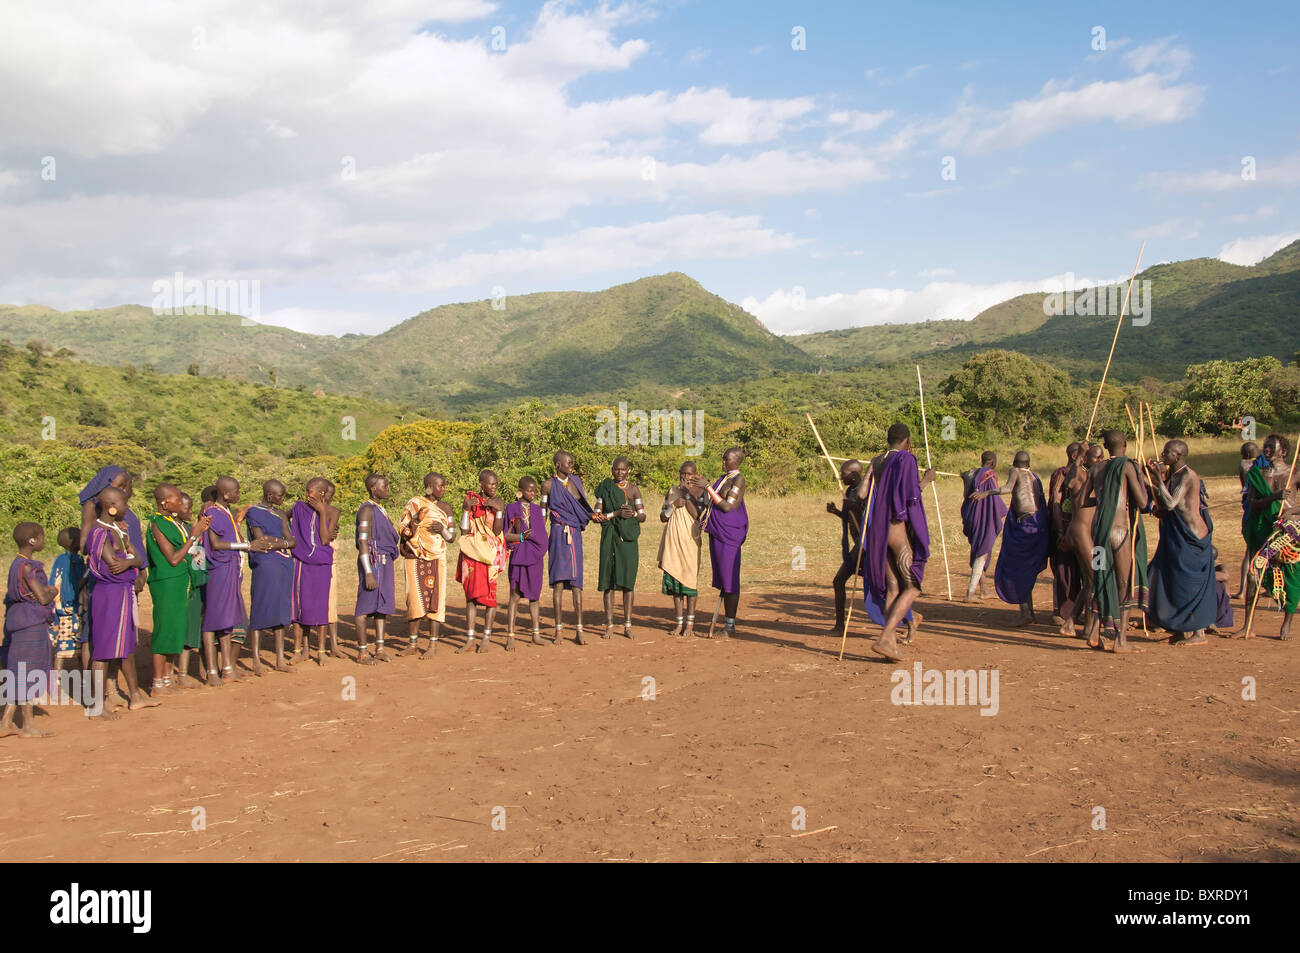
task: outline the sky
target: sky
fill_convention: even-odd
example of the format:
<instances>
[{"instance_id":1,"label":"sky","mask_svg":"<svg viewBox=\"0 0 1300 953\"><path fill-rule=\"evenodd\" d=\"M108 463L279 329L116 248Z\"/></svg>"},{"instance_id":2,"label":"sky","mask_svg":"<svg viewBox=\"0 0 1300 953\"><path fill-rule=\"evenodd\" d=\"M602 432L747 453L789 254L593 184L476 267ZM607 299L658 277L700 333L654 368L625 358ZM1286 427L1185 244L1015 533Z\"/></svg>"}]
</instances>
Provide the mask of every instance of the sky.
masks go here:
<instances>
[{"instance_id":1,"label":"sky","mask_svg":"<svg viewBox=\"0 0 1300 953\"><path fill-rule=\"evenodd\" d=\"M1300 235L1300 132L1296 103L1300 22L1289 3L904 4L640 0L624 3L373 0L270 4L257 0L99 0L0 6L0 302L73 309L154 303L179 272L188 281L257 283L257 321L318 333L375 333L439 304L554 290L597 290L649 275L681 270L783 334L889 322L971 317L1018 293L1128 276L1144 239L1143 265L1202 256L1250 265Z\"/></svg>"}]
</instances>

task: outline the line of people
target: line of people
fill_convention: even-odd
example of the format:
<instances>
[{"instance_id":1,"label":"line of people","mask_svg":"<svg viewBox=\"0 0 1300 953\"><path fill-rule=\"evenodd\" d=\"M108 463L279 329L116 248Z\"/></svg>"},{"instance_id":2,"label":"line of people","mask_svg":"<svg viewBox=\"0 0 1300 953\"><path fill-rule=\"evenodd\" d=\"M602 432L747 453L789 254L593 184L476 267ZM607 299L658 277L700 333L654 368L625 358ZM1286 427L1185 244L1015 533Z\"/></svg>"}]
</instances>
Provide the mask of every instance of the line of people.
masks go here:
<instances>
[{"instance_id":1,"label":"line of people","mask_svg":"<svg viewBox=\"0 0 1300 953\"><path fill-rule=\"evenodd\" d=\"M302 498L286 507L287 488L274 478L263 483L261 500L241 507L239 481L224 475L202 492L197 520L191 497L169 482L154 488L155 513L143 522L130 508L134 479L118 466L100 470L81 492L82 524L59 532L60 553L48 574L38 555L47 543L41 525L22 521L13 530L19 553L10 566L1 660L9 696L0 722L0 735L19 729L30 735L46 734L33 723L33 707L53 672L81 669L110 686L123 679L128 709L156 706L167 693L190 686L191 659L198 658L199 681L214 687L243 677L238 666L246 632L253 675L263 674L262 635L272 638L275 671L290 672L298 659L343 658L338 639L335 549L342 512L333 503L335 486L322 476L308 480ZM647 517L640 489L629 481L630 462L620 456L589 499L570 453L559 451L550 478L521 478L515 501L503 502L496 473L483 469L456 518L445 477L432 471L396 519L386 508L391 486L382 473L365 479L366 498L356 513L357 586L354 606L358 664L387 661L388 620L396 614L396 560L403 558L406 584L406 644L397 655L431 656L447 618L447 546L460 539L455 576L466 598L466 648L484 652L491 643L501 575L508 583L506 650L515 649L517 612L527 607L533 644L542 644L540 608L544 560L554 614L553 645L563 642L568 591L577 644L586 644L583 620L583 531L593 522L601 527L598 582L605 609L605 639L615 632L616 593L622 593L622 631L631 639L641 528ZM734 636L740 591L741 550L748 533L741 448L730 448L722 455L723 475L709 481L687 460L660 508L662 592L674 599L674 635L694 635L702 534L707 531L718 610L724 611L722 636ZM135 665L138 599L146 584L151 595L153 676L148 693L140 686ZM242 589L245 559L250 573L250 605L245 609ZM97 717L120 717L106 704Z\"/></svg>"}]
</instances>

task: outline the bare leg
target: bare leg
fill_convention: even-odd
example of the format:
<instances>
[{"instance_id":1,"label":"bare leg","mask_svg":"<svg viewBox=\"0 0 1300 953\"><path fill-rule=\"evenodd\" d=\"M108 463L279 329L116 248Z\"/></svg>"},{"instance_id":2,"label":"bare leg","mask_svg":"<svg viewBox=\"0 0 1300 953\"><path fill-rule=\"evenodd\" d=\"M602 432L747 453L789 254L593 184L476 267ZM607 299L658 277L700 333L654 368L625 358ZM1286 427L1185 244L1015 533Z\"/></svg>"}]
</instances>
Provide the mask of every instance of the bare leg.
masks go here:
<instances>
[{"instance_id":1,"label":"bare leg","mask_svg":"<svg viewBox=\"0 0 1300 953\"><path fill-rule=\"evenodd\" d=\"M156 695L165 694L167 690L165 683L167 671L167 660L165 655L154 654L152 658L153 660L153 681L151 689L151 695Z\"/></svg>"},{"instance_id":2,"label":"bare leg","mask_svg":"<svg viewBox=\"0 0 1300 953\"><path fill-rule=\"evenodd\" d=\"M562 638L563 622L563 592L565 587L563 583L556 583L552 588L555 626L554 644L559 644Z\"/></svg>"},{"instance_id":3,"label":"bare leg","mask_svg":"<svg viewBox=\"0 0 1300 953\"><path fill-rule=\"evenodd\" d=\"M250 634L252 662L252 671L254 675L259 677L263 674L264 668L260 655L260 650L261 630L252 630Z\"/></svg>"},{"instance_id":4,"label":"bare leg","mask_svg":"<svg viewBox=\"0 0 1300 953\"><path fill-rule=\"evenodd\" d=\"M23 726L20 733L26 737L49 737L51 733L36 726L34 722L34 706L29 703L20 706L21 708ZM4 730L0 730L0 735L5 734Z\"/></svg>"},{"instance_id":5,"label":"bare leg","mask_svg":"<svg viewBox=\"0 0 1300 953\"><path fill-rule=\"evenodd\" d=\"M141 691L138 682L138 677L134 657L128 657L120 661L121 670L127 686L129 711L141 708L155 707L160 704L159 700L150 698Z\"/></svg>"},{"instance_id":6,"label":"bare leg","mask_svg":"<svg viewBox=\"0 0 1300 953\"><path fill-rule=\"evenodd\" d=\"M528 604L532 628L533 636L532 640L534 644L540 644L540 600L530 600Z\"/></svg>"},{"instance_id":7,"label":"bare leg","mask_svg":"<svg viewBox=\"0 0 1300 953\"><path fill-rule=\"evenodd\" d=\"M376 662L368 653L367 638L367 623L365 614L357 614L354 619L358 642L357 664L372 665Z\"/></svg>"},{"instance_id":8,"label":"bare leg","mask_svg":"<svg viewBox=\"0 0 1300 953\"><path fill-rule=\"evenodd\" d=\"M582 590L578 588L571 588L572 599L576 620L576 642L580 645L585 645L586 643L583 632Z\"/></svg>"},{"instance_id":9,"label":"bare leg","mask_svg":"<svg viewBox=\"0 0 1300 953\"><path fill-rule=\"evenodd\" d=\"M521 594L512 586L510 590L507 609L507 631L508 637L512 637L515 632L516 618L518 602Z\"/></svg>"},{"instance_id":10,"label":"bare leg","mask_svg":"<svg viewBox=\"0 0 1300 953\"><path fill-rule=\"evenodd\" d=\"M392 660L387 653L385 648L386 626L387 616L380 614L375 616L376 640L375 660L382 662L388 662Z\"/></svg>"},{"instance_id":11,"label":"bare leg","mask_svg":"<svg viewBox=\"0 0 1300 953\"><path fill-rule=\"evenodd\" d=\"M965 599L966 603L984 599L982 585L983 578L989 557L989 553L977 556L971 568L971 574Z\"/></svg>"},{"instance_id":12,"label":"bare leg","mask_svg":"<svg viewBox=\"0 0 1300 953\"><path fill-rule=\"evenodd\" d=\"M685 607L686 611L685 624L681 634L694 637L694 620L698 596L688 596L685 600Z\"/></svg>"},{"instance_id":13,"label":"bare leg","mask_svg":"<svg viewBox=\"0 0 1300 953\"><path fill-rule=\"evenodd\" d=\"M487 651L490 646L490 642L491 632L495 618L496 606L484 606L484 626L482 635L482 639L476 651L483 652Z\"/></svg>"},{"instance_id":14,"label":"bare leg","mask_svg":"<svg viewBox=\"0 0 1300 953\"><path fill-rule=\"evenodd\" d=\"M407 619L407 638L408 644L406 648L397 653L399 657L405 657L416 653L418 649L419 632L422 619Z\"/></svg>"},{"instance_id":15,"label":"bare leg","mask_svg":"<svg viewBox=\"0 0 1300 953\"><path fill-rule=\"evenodd\" d=\"M285 645L286 635L285 626L278 626L274 629L275 637L275 672L292 673L293 669L285 657Z\"/></svg>"},{"instance_id":16,"label":"bare leg","mask_svg":"<svg viewBox=\"0 0 1300 953\"><path fill-rule=\"evenodd\" d=\"M897 642L896 630L914 601L919 591L912 584L912 552L906 525L899 521L891 523L888 533L887 572L887 593L889 588L888 582L891 578L898 590L898 594L891 603L887 600L883 630L880 637L873 645L873 651L893 661L902 661L903 657Z\"/></svg>"},{"instance_id":17,"label":"bare leg","mask_svg":"<svg viewBox=\"0 0 1300 953\"><path fill-rule=\"evenodd\" d=\"M1242 596L1245 588L1249 572L1250 555L1248 552L1243 554L1239 578L1239 587L1236 593L1231 594L1230 598L1234 599Z\"/></svg>"},{"instance_id":18,"label":"bare leg","mask_svg":"<svg viewBox=\"0 0 1300 953\"><path fill-rule=\"evenodd\" d=\"M467 627L466 642L461 648L457 649L457 654L473 647L475 640L475 632L478 614L478 604L472 601L468 601L466 606L467 616Z\"/></svg>"},{"instance_id":19,"label":"bare leg","mask_svg":"<svg viewBox=\"0 0 1300 953\"><path fill-rule=\"evenodd\" d=\"M684 597L679 595L672 596L674 608L675 618L675 626L670 630L669 634L673 636L678 636L682 634L684 626Z\"/></svg>"},{"instance_id":20,"label":"bare leg","mask_svg":"<svg viewBox=\"0 0 1300 953\"><path fill-rule=\"evenodd\" d=\"M632 618L632 614L634 606L634 591L629 589L624 591L623 597L624 619L624 633L628 639L633 639Z\"/></svg>"},{"instance_id":21,"label":"bare leg","mask_svg":"<svg viewBox=\"0 0 1300 953\"><path fill-rule=\"evenodd\" d=\"M612 588L602 593L606 621L605 630L601 637L607 639L611 637L614 626L614 591Z\"/></svg>"},{"instance_id":22,"label":"bare leg","mask_svg":"<svg viewBox=\"0 0 1300 953\"><path fill-rule=\"evenodd\" d=\"M210 687L217 687L221 684L217 664L215 642L215 635L211 632L202 632L202 638L203 658L206 665L205 678L206 684Z\"/></svg>"},{"instance_id":23,"label":"bare leg","mask_svg":"<svg viewBox=\"0 0 1300 953\"><path fill-rule=\"evenodd\" d=\"M243 676L238 672L236 665L240 652L239 643L233 641L233 634L231 630L227 630L224 634L220 635L219 639L224 662L222 670L222 677L231 681L241 680Z\"/></svg>"}]
</instances>

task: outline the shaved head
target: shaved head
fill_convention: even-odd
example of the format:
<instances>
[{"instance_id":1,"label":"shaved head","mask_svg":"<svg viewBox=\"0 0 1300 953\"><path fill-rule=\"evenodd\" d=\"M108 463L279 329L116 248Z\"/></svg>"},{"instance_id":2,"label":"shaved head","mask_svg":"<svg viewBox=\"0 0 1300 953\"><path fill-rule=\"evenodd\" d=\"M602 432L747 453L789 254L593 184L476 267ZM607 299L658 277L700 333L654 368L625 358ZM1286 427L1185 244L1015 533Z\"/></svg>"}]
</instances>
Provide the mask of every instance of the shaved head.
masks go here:
<instances>
[{"instance_id":1,"label":"shaved head","mask_svg":"<svg viewBox=\"0 0 1300 953\"><path fill-rule=\"evenodd\" d=\"M126 497L123 491L115 486L108 486L98 494L98 503L100 512L115 519L123 515L126 510Z\"/></svg>"},{"instance_id":2,"label":"shaved head","mask_svg":"<svg viewBox=\"0 0 1300 953\"><path fill-rule=\"evenodd\" d=\"M15 543L20 546L26 545L34 538L38 539L43 537L43 529L39 524L29 521L25 521L17 524L13 530L12 537Z\"/></svg>"}]
</instances>

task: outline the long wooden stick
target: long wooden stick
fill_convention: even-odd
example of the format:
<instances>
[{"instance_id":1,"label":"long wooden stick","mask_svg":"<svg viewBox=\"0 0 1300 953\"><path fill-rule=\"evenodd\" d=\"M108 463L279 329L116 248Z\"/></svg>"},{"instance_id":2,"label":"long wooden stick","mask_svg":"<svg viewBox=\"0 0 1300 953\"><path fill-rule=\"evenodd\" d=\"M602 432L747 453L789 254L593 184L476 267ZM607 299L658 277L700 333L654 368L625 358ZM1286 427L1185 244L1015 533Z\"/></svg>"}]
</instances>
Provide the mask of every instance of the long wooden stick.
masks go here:
<instances>
[{"instance_id":1,"label":"long wooden stick","mask_svg":"<svg viewBox=\"0 0 1300 953\"><path fill-rule=\"evenodd\" d=\"M954 472L935 470L936 475L951 477L958 477L962 475ZM844 462L851 459L862 459L860 458L844 458L838 457L831 455L828 459L835 461ZM922 469L919 464L918 462L918 468Z\"/></svg>"},{"instance_id":2,"label":"long wooden stick","mask_svg":"<svg viewBox=\"0 0 1300 953\"><path fill-rule=\"evenodd\" d=\"M835 465L824 443L810 414L806 412L806 416L821 448L822 453L832 470L839 489L843 492L844 486L840 478L840 474L839 470Z\"/></svg>"},{"instance_id":3,"label":"long wooden stick","mask_svg":"<svg viewBox=\"0 0 1300 953\"><path fill-rule=\"evenodd\" d=\"M937 485L932 481L932 488L934 497L936 513L940 534L945 567L945 574L947 582L948 600L953 600L950 573L941 513ZM931 467L931 457L928 439L928 425L926 420L921 373L919 363L916 367L921 408L921 412L927 461L927 467Z\"/></svg>"},{"instance_id":4,"label":"long wooden stick","mask_svg":"<svg viewBox=\"0 0 1300 953\"><path fill-rule=\"evenodd\" d=\"M851 591L848 598L846 616L842 633L841 647L838 660L842 661L847 639L847 634L851 620L852 610L856 597L857 582L863 555L866 545L865 534L869 518L876 485L874 471L870 476L870 484L859 537L859 551L853 575Z\"/></svg>"},{"instance_id":5,"label":"long wooden stick","mask_svg":"<svg viewBox=\"0 0 1300 953\"><path fill-rule=\"evenodd\" d=\"M1090 440L1102 393L1114 353L1120 329L1126 314L1133 284L1136 279L1145 244L1144 240L1141 245L1135 267L1126 292L1110 350L1098 391L1086 433L1085 438Z\"/></svg>"}]
</instances>

